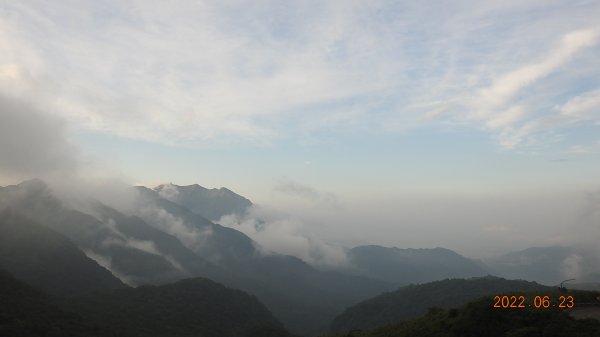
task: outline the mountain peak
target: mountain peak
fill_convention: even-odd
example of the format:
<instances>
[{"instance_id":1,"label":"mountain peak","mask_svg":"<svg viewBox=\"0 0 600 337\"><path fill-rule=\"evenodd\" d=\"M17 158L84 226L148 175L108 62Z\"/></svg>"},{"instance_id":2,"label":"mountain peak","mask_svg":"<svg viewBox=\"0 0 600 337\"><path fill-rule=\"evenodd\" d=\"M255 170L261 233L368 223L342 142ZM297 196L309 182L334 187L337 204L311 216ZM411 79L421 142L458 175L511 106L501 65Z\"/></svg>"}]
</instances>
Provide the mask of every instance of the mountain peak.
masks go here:
<instances>
[{"instance_id":1,"label":"mountain peak","mask_svg":"<svg viewBox=\"0 0 600 337\"><path fill-rule=\"evenodd\" d=\"M251 201L225 187L208 189L198 184L180 186L172 183L157 185L153 190L161 197L185 207L192 211L213 221L218 221L222 216L230 214L240 214L244 213L246 209L252 205Z\"/></svg>"}]
</instances>

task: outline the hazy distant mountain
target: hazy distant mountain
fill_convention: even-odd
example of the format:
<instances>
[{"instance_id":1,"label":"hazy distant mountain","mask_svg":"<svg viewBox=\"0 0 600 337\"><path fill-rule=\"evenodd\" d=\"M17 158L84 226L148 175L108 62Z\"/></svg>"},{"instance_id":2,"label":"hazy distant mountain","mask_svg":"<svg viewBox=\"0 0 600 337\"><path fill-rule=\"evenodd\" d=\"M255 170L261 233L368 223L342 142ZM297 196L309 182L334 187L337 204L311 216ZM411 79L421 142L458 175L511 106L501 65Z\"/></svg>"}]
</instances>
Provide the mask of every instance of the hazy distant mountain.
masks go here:
<instances>
[{"instance_id":1,"label":"hazy distant mountain","mask_svg":"<svg viewBox=\"0 0 600 337\"><path fill-rule=\"evenodd\" d=\"M429 307L449 308L457 307L467 302L483 296L490 296L509 292L548 291L555 290L555 288L549 288L533 282L508 280L489 276L480 278L466 279L449 279L425 284L405 286L393 292L384 293L371 299L367 300L347 309L333 320L330 328L330 332L340 332L358 329L368 329L406 319L418 317L426 313Z\"/></svg>"},{"instance_id":2,"label":"hazy distant mountain","mask_svg":"<svg viewBox=\"0 0 600 337\"><path fill-rule=\"evenodd\" d=\"M196 184L187 186L180 186L172 184L162 184L153 189L159 193L161 197L183 206L194 212L207 218L213 221L218 221L222 216L232 214L243 214L252 204L249 200L224 187L217 189L208 189Z\"/></svg>"},{"instance_id":3,"label":"hazy distant mountain","mask_svg":"<svg viewBox=\"0 0 600 337\"><path fill-rule=\"evenodd\" d=\"M100 289L120 288L125 287L123 283L95 261L89 258L74 244L67 238L51 229L36 223L12 209L5 209L0 214L0 268L8 271L20 279L32 285L54 294L73 295Z\"/></svg>"},{"instance_id":4,"label":"hazy distant mountain","mask_svg":"<svg viewBox=\"0 0 600 337\"><path fill-rule=\"evenodd\" d=\"M356 247L349 250L348 256L352 264L360 274L387 281L397 284L422 283L448 278L459 278L481 276L488 274L479 264L453 251L444 248L424 249L402 249L370 245Z\"/></svg>"},{"instance_id":5,"label":"hazy distant mountain","mask_svg":"<svg viewBox=\"0 0 600 337\"><path fill-rule=\"evenodd\" d=\"M488 266L494 274L509 278L516 278L535 281L545 284L552 285L558 284L562 281L568 279L575 278L577 282L600 282L600 259L593 254L589 253L584 250L571 247L565 247L553 246L551 247L534 247L519 251L509 253L500 257L486 261Z\"/></svg>"}]
</instances>

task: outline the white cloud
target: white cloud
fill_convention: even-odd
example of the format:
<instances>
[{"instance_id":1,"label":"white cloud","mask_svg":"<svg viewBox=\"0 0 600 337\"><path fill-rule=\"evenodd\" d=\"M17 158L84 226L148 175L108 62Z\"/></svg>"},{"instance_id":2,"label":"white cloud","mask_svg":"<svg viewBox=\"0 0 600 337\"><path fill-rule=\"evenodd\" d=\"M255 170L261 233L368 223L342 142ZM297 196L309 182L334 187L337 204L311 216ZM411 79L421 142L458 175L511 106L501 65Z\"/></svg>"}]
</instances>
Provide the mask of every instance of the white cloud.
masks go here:
<instances>
[{"instance_id":1,"label":"white cloud","mask_svg":"<svg viewBox=\"0 0 600 337\"><path fill-rule=\"evenodd\" d=\"M477 96L473 98L467 98L463 101L467 108L471 111L470 118L483 121L485 127L497 133L498 143L505 148L514 148L525 143L525 141L541 130L547 129L544 125L548 126L547 120L554 119L554 123L550 124L555 128L563 125L569 121L562 118L562 123L555 123L561 119L553 118L551 114L541 114L535 109L540 103L528 98L532 93L527 91L532 87L539 86L539 82L567 65L575 55L588 48L595 46L598 40L598 32L595 28L571 31L563 36L560 44L538 61L523 65L504 73L493 76L491 85L479 90ZM531 116L534 112L537 116Z\"/></svg>"},{"instance_id":2,"label":"white cloud","mask_svg":"<svg viewBox=\"0 0 600 337\"><path fill-rule=\"evenodd\" d=\"M78 2L77 5L11 2L0 9L0 91L35 100L78 126L127 137L171 144L201 141L251 141L262 145L286 137L305 136L322 129L373 128L390 132L444 120L485 130L510 147L516 147L540 128L529 128L526 135L521 125L546 114L544 101L559 106L560 86L568 85L564 76L592 76L598 72L596 19L600 13L600 6L589 2L576 5L557 2L552 7L545 2L486 2L458 1L437 6L434 11L427 5L413 3L359 2L287 2L235 3L207 2L149 3L145 1ZM570 62L583 54L585 62ZM531 17L532 11L545 13ZM522 136L512 136L517 128ZM511 18L509 25L503 18Z\"/></svg>"},{"instance_id":3,"label":"white cloud","mask_svg":"<svg viewBox=\"0 0 600 337\"><path fill-rule=\"evenodd\" d=\"M583 259L582 255L576 254L572 254L564 259L561 264L562 269L565 278L570 278L581 279L582 273L582 266L581 266Z\"/></svg>"},{"instance_id":4,"label":"white cloud","mask_svg":"<svg viewBox=\"0 0 600 337\"><path fill-rule=\"evenodd\" d=\"M566 116L577 119L591 119L600 120L600 88L595 90L589 91L570 99L563 105L557 108L559 111Z\"/></svg>"},{"instance_id":5,"label":"white cloud","mask_svg":"<svg viewBox=\"0 0 600 337\"><path fill-rule=\"evenodd\" d=\"M161 208L154 205L148 205L140 204L138 208L134 210L134 213L145 220L149 224L164 232L174 236L182 242L182 244L193 251L198 251L210 238L214 234L211 227L202 228L186 222L185 220L172 214Z\"/></svg>"},{"instance_id":6,"label":"white cloud","mask_svg":"<svg viewBox=\"0 0 600 337\"><path fill-rule=\"evenodd\" d=\"M481 92L482 105L484 104L492 108L502 106L509 100L515 96L519 91L546 76L570 60L571 57L584 48L592 46L596 44L598 36L597 32L592 29L588 29L570 32L563 37L561 45L554 50L541 61L523 66L498 77L489 88L485 88Z\"/></svg>"},{"instance_id":7,"label":"white cloud","mask_svg":"<svg viewBox=\"0 0 600 337\"><path fill-rule=\"evenodd\" d=\"M486 126L493 129L500 128L512 125L521 119L525 114L525 109L521 106L511 106L505 111L501 112L496 115L491 117L486 123Z\"/></svg>"},{"instance_id":8,"label":"white cloud","mask_svg":"<svg viewBox=\"0 0 600 337\"><path fill-rule=\"evenodd\" d=\"M177 187L172 184L164 184L160 190L158 192L161 197L171 201L174 201L178 194L179 194L179 189L178 191Z\"/></svg>"},{"instance_id":9,"label":"white cloud","mask_svg":"<svg viewBox=\"0 0 600 337\"><path fill-rule=\"evenodd\" d=\"M116 277L126 284L130 286L135 286L137 285L134 279L125 274L121 273L113 266L111 257L95 253L94 251L90 250L83 250L86 256L96 261L99 265L108 270Z\"/></svg>"},{"instance_id":10,"label":"white cloud","mask_svg":"<svg viewBox=\"0 0 600 337\"><path fill-rule=\"evenodd\" d=\"M243 216L235 215L225 215L217 222L223 225L243 232L259 244L264 250L263 254L277 253L295 256L316 267L329 268L342 268L348 265L346 252L343 247L328 243L307 232L308 225L296 217L282 215L275 211L259 206L252 206Z\"/></svg>"}]
</instances>

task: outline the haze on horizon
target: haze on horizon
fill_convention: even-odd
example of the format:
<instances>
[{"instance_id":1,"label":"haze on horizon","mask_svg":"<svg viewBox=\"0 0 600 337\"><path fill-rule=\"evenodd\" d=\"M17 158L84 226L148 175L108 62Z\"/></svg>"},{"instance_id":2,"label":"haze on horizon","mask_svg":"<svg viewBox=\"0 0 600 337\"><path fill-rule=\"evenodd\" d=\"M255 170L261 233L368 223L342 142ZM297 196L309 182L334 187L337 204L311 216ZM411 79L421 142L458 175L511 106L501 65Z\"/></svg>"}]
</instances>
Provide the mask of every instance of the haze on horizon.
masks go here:
<instances>
[{"instance_id":1,"label":"haze on horizon","mask_svg":"<svg viewBox=\"0 0 600 337\"><path fill-rule=\"evenodd\" d=\"M202 2L92 1L65 2L0 1L0 186L35 177L70 186L79 183L76 178L152 186L170 182L180 185L199 184L208 188L225 186L261 206L256 215L270 220L267 241L301 246L313 240L344 245L377 244L407 248L445 247L476 258L533 246L566 245L595 246L600 236L600 92L600 4L592 1L457 1L435 4L377 1Z\"/></svg>"}]
</instances>

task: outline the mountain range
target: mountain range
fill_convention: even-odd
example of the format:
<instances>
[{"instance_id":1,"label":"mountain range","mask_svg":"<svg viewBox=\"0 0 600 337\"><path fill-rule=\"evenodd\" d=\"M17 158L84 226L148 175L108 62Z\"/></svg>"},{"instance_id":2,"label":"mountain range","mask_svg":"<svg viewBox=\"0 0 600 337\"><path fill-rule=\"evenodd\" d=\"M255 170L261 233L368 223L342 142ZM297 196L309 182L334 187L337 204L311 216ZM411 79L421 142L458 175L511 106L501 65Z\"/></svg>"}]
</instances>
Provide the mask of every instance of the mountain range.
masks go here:
<instances>
[{"instance_id":1,"label":"mountain range","mask_svg":"<svg viewBox=\"0 0 600 337\"><path fill-rule=\"evenodd\" d=\"M600 282L600 258L595 254L585 249L581 248L558 246L552 246L548 247L533 247L522 250L509 253L496 258L487 260L486 264L491 273L509 278L519 278L532 281L536 281L550 285L558 285L562 280L572 279L576 282L585 283Z\"/></svg>"},{"instance_id":2,"label":"mountain range","mask_svg":"<svg viewBox=\"0 0 600 337\"><path fill-rule=\"evenodd\" d=\"M218 219L227 214L243 215L252 204L249 200L225 188L207 189L198 185L180 186L169 184L152 189L140 186L130 188L134 199L130 206L117 209L94 199L81 198L74 203L63 197L42 181L36 179L0 188L0 267L19 279L53 296L85 298L104 290L108 304L110 296L127 297L138 289L168 289L143 287L155 286L163 287L186 279L208 279L255 296L291 333L313 336L326 331L334 317L348 307L386 291L414 283L424 283L442 279L479 277L488 274L492 268L444 248L422 249L402 249L394 247L360 246L347 250L349 266L329 270L313 266L296 257L268 251L241 231L218 224Z\"/></svg>"},{"instance_id":3,"label":"mountain range","mask_svg":"<svg viewBox=\"0 0 600 337\"><path fill-rule=\"evenodd\" d=\"M391 282L397 284L423 283L447 278L471 276L482 276L487 274L486 270L476 262L448 249L441 248L425 249L402 249L395 247L384 247L373 245L352 248L347 253L352 266L359 274Z\"/></svg>"}]
</instances>

